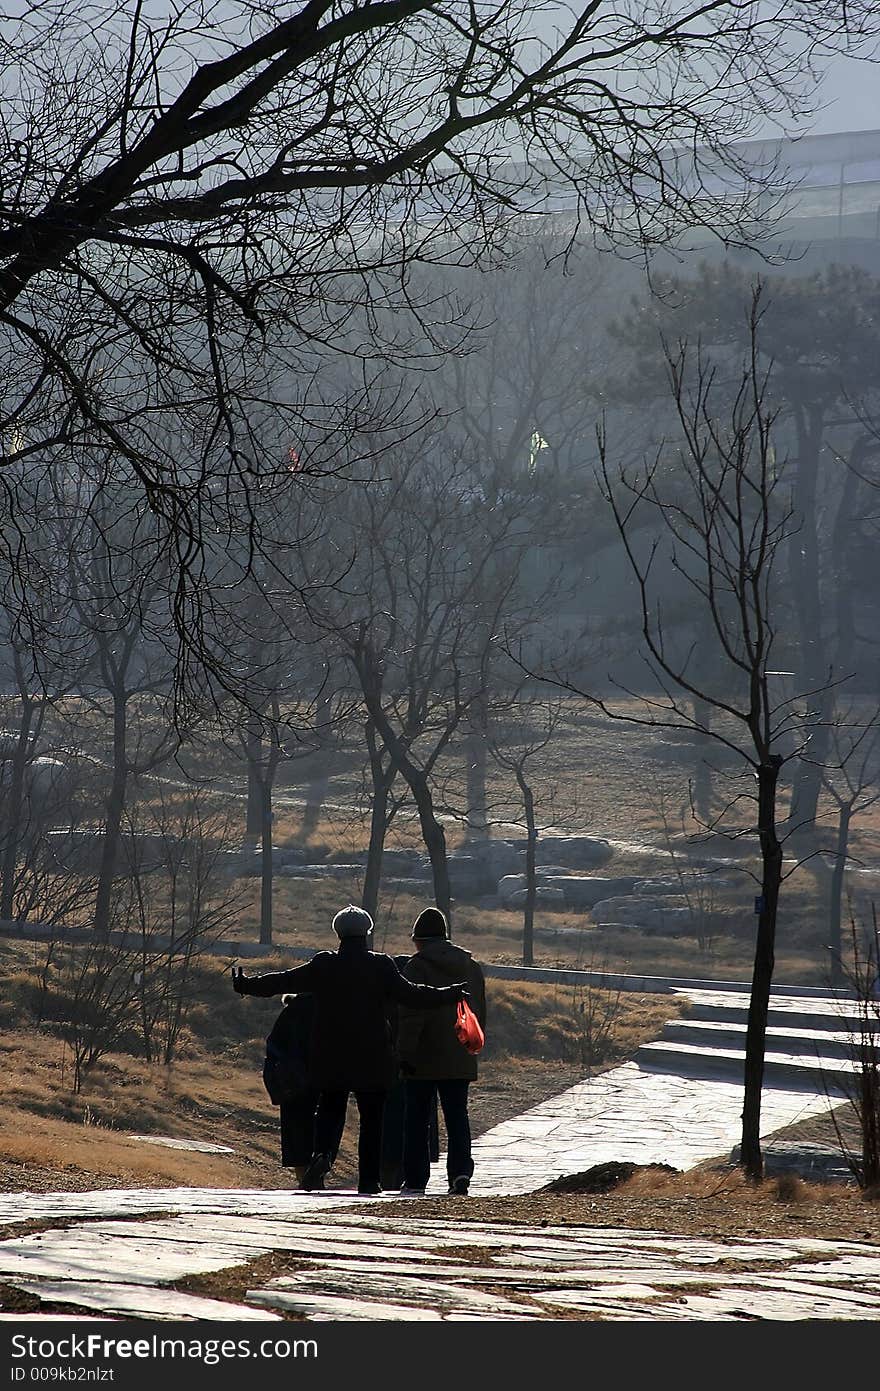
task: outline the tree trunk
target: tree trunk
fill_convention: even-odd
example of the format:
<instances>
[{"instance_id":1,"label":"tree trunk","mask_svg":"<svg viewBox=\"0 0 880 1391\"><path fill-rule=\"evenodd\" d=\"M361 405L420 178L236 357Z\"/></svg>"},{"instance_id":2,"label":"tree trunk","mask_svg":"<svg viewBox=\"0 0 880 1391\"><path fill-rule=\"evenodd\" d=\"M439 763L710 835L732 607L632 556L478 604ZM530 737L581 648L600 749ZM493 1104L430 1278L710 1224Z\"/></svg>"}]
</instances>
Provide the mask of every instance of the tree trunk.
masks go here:
<instances>
[{"instance_id":1,"label":"tree trunk","mask_svg":"<svg viewBox=\"0 0 880 1391\"><path fill-rule=\"evenodd\" d=\"M320 816L329 787L330 733L333 724L331 695L323 694L319 701L317 722L318 738L321 745L315 755L317 765L307 784L305 805L301 827L301 835L304 841L308 841L316 833L320 820Z\"/></svg>"},{"instance_id":2,"label":"tree trunk","mask_svg":"<svg viewBox=\"0 0 880 1391\"><path fill-rule=\"evenodd\" d=\"M106 807L105 822L95 907L94 934L98 940L105 940L109 935L111 912L112 887L115 876L121 835L121 825L125 804L128 772L127 751L127 698L125 692L117 690L113 694L113 775Z\"/></svg>"},{"instance_id":3,"label":"tree trunk","mask_svg":"<svg viewBox=\"0 0 880 1391\"><path fill-rule=\"evenodd\" d=\"M255 841L262 836L262 791L259 773L263 758L261 725L257 717L251 716L248 722L246 741L247 779L247 800L245 838Z\"/></svg>"},{"instance_id":4,"label":"tree trunk","mask_svg":"<svg viewBox=\"0 0 880 1391\"><path fill-rule=\"evenodd\" d=\"M526 879L526 895L524 907L522 965L532 967L534 960L534 916L536 893L536 847L537 833L534 810L534 798L532 790L525 780L520 770L516 771L523 797L527 835L525 867Z\"/></svg>"},{"instance_id":5,"label":"tree trunk","mask_svg":"<svg viewBox=\"0 0 880 1391\"><path fill-rule=\"evenodd\" d=\"M481 841L486 839L488 831L487 791L486 787L487 767L487 715L485 697L475 701L470 707L465 744L466 774L466 841Z\"/></svg>"},{"instance_id":6,"label":"tree trunk","mask_svg":"<svg viewBox=\"0 0 880 1391\"><path fill-rule=\"evenodd\" d=\"M18 737L12 763L10 782L4 796L2 855L0 894L0 919L9 920L14 917L16 869L24 822L25 783L30 748L30 734L34 707L32 702L23 696L18 729Z\"/></svg>"},{"instance_id":7,"label":"tree trunk","mask_svg":"<svg viewBox=\"0 0 880 1391\"><path fill-rule=\"evenodd\" d=\"M840 805L834 863L831 876L829 914L829 930L830 974L831 984L836 987L844 983L845 976L842 959L842 932L841 928L843 880L847 855L849 830L852 808L850 804Z\"/></svg>"},{"instance_id":8,"label":"tree trunk","mask_svg":"<svg viewBox=\"0 0 880 1391\"><path fill-rule=\"evenodd\" d=\"M832 532L832 559L835 587L835 622L834 626L835 664L838 675L851 668L855 652L854 600L859 588L854 581L851 559L853 522L858 515L859 472L869 451L867 441L858 441L852 452L851 467L847 469Z\"/></svg>"},{"instance_id":9,"label":"tree trunk","mask_svg":"<svg viewBox=\"0 0 880 1391\"><path fill-rule=\"evenodd\" d=\"M270 771L266 768L261 781L261 880L259 941L261 945L271 945L273 938L273 923L272 919L273 897L273 846L272 839L273 823L272 800L272 777Z\"/></svg>"},{"instance_id":10,"label":"tree trunk","mask_svg":"<svg viewBox=\"0 0 880 1391\"><path fill-rule=\"evenodd\" d=\"M793 508L798 520L789 542L790 574L798 628L800 658L798 684L801 690L813 692L809 704L819 707L820 718L810 737L810 762L799 760L794 776L789 814L791 832L807 842L815 838L815 823L821 786L822 764L827 754L829 739L828 718L831 693L820 689L828 683L829 669L823 624L817 527L817 493L823 426L821 409L809 413L808 420L802 410L795 413L798 441L798 456L793 493Z\"/></svg>"},{"instance_id":11,"label":"tree trunk","mask_svg":"<svg viewBox=\"0 0 880 1391\"><path fill-rule=\"evenodd\" d=\"M389 823L388 804L390 791L397 774L392 762L387 768L383 766L381 752L376 742L374 725L369 720L366 729L372 779L372 800L370 833L362 896L362 906L375 921L378 905L378 897L380 888L385 839Z\"/></svg>"},{"instance_id":12,"label":"tree trunk","mask_svg":"<svg viewBox=\"0 0 880 1391\"><path fill-rule=\"evenodd\" d=\"M758 825L762 864L761 896L746 1036L740 1164L749 1180L757 1184L763 1179L763 1160L760 1142L760 1117L769 998L775 959L775 941L778 901L782 867L782 849L776 831L776 802L778 778L781 758L772 756L758 767Z\"/></svg>"},{"instance_id":13,"label":"tree trunk","mask_svg":"<svg viewBox=\"0 0 880 1391\"><path fill-rule=\"evenodd\" d=\"M443 912L451 929L452 923L452 899L444 828L436 818L428 779L423 775L406 778L417 806L422 836L430 859L433 881L435 906Z\"/></svg>"},{"instance_id":14,"label":"tree trunk","mask_svg":"<svg viewBox=\"0 0 880 1391\"><path fill-rule=\"evenodd\" d=\"M404 780L415 800L423 840L429 856L433 878L435 905L444 913L451 928L452 899L444 830L435 814L428 773L417 767L411 759L404 743L393 731L381 702L381 679L372 660L367 661L363 652L354 659L369 717L396 770ZM458 724L458 712L455 718L444 730L443 737L435 750L435 756L445 744Z\"/></svg>"},{"instance_id":15,"label":"tree trunk","mask_svg":"<svg viewBox=\"0 0 880 1391\"><path fill-rule=\"evenodd\" d=\"M692 789L693 810L697 818L705 824L711 820L712 796L712 771L706 756L711 743L710 739L697 732L695 736L695 756ZM712 706L696 692L693 696L693 723L708 730L711 726Z\"/></svg>"}]
</instances>

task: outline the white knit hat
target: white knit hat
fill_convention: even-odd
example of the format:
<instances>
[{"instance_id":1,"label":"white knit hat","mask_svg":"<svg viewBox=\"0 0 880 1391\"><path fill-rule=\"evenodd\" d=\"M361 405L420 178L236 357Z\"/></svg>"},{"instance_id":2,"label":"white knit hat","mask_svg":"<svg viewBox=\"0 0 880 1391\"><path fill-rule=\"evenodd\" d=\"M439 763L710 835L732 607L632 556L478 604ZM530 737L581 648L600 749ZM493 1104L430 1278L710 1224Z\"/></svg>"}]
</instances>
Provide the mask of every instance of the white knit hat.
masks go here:
<instances>
[{"instance_id":1,"label":"white knit hat","mask_svg":"<svg viewBox=\"0 0 880 1391\"><path fill-rule=\"evenodd\" d=\"M340 939L355 937L366 937L373 929L373 921L368 911L354 905L348 905L337 913L332 920L332 927Z\"/></svg>"}]
</instances>

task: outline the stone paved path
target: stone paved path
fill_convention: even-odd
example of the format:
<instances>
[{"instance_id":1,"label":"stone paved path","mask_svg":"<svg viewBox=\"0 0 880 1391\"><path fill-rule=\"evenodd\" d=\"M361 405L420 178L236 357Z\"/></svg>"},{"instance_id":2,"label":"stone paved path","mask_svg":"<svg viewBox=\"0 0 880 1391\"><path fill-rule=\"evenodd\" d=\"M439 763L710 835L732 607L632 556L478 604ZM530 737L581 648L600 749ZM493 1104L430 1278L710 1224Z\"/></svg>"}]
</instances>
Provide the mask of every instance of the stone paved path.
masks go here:
<instances>
[{"instance_id":1,"label":"stone paved path","mask_svg":"<svg viewBox=\"0 0 880 1391\"><path fill-rule=\"evenodd\" d=\"M411 1214L385 1218L372 1200L341 1189L314 1194L268 1190L175 1189L0 1195L0 1279L52 1305L86 1309L106 1318L276 1320L289 1312L306 1320L515 1321L577 1317L607 1320L880 1319L880 1250L867 1244L800 1239L713 1241L631 1230L481 1224L467 1219L465 1206L458 1221L425 1221L414 1199ZM742 1091L726 1057L741 1021L745 992L688 988L694 1024L707 1024L698 1041L672 1024L660 1047L649 1045L631 1063L580 1084L485 1134L475 1145L474 1195L528 1193L560 1174L577 1172L608 1159L666 1163L681 1169L726 1153L738 1141ZM779 1062L762 1099L763 1134L828 1107L821 1085L823 1046L847 1031L838 1002L789 995L771 1003ZM282 1251L291 1256L291 1274L253 1283L238 1304L171 1289L180 1278L246 1264L267 1253ZM2 1229L28 1218L63 1223L32 1235L2 1239ZM808 1057L794 1035L818 1034L820 1048ZM432 1176L429 1192L445 1192L442 1161Z\"/></svg>"},{"instance_id":2,"label":"stone paved path","mask_svg":"<svg viewBox=\"0 0 880 1391\"><path fill-rule=\"evenodd\" d=\"M749 999L746 990L676 986L672 993L688 1001L688 1016L668 1024L660 1041L642 1047L633 1062L584 1081L485 1134L475 1144L474 1194L528 1193L560 1175L575 1173L609 1160L667 1164L684 1171L709 1158L726 1156L739 1141L741 1128L743 1036ZM767 1069L762 1103L762 1131L764 1135L829 1109L824 1087L839 1095L839 1077L830 1070L848 1066L836 1051L848 1037L847 1022L853 1018L838 999L813 995L774 994L770 1001L768 1044L777 1063ZM442 1162L432 1175L429 1193L446 1191ZM702 1028L707 1036L695 1044L692 1031ZM811 1051L805 1055L804 1032L810 1035Z\"/></svg>"}]
</instances>

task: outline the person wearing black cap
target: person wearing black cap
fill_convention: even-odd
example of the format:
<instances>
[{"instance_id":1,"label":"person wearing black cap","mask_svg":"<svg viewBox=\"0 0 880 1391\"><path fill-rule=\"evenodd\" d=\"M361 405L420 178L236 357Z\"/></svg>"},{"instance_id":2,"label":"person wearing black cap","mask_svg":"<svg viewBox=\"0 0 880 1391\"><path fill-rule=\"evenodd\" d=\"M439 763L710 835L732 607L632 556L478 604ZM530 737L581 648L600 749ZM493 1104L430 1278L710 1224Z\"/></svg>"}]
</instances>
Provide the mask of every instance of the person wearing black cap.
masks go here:
<instances>
[{"instance_id":1,"label":"person wearing black cap","mask_svg":"<svg viewBox=\"0 0 880 1391\"><path fill-rule=\"evenodd\" d=\"M397 1063L388 1013L394 1002L417 1011L436 1009L453 1012L458 1000L468 997L464 981L445 980L441 988L404 979L391 956L370 951L373 922L368 912L351 904L334 916L332 924L340 943L337 951L322 951L298 968L248 978L241 967L233 968L233 986L237 993L265 998L286 993L311 993L315 999L309 1051L310 1082L320 1094L315 1121L315 1149L302 1180L306 1190L323 1188L337 1140L343 1129L349 1092L354 1092L359 1111L358 1192L379 1194L383 1112L386 1093L396 1077Z\"/></svg>"},{"instance_id":2,"label":"person wearing black cap","mask_svg":"<svg viewBox=\"0 0 880 1391\"><path fill-rule=\"evenodd\" d=\"M449 1195L467 1195L474 1169L468 1108L469 1084L477 1078L477 1059L461 1045L454 1031L456 1011L452 1004L429 1015L403 1008L400 1012L399 1037L400 1068L405 1080L405 1104L402 1196L421 1196L425 1191L430 1173L429 1127L431 1110L438 1095L447 1133L447 1174ZM411 931L416 951L402 971L413 983L441 986L453 980L465 982L469 1003L485 1031L486 1013L484 972L469 952L449 941L448 922L440 910L432 906L420 912Z\"/></svg>"}]
</instances>

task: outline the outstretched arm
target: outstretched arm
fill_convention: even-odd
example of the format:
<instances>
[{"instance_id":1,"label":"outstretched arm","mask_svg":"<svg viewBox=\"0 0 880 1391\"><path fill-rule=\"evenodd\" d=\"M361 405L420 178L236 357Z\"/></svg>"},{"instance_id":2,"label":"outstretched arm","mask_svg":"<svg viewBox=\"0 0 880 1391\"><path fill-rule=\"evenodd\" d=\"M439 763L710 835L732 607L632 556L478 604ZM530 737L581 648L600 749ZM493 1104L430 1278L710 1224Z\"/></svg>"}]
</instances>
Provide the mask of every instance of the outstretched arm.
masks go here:
<instances>
[{"instance_id":1,"label":"outstretched arm","mask_svg":"<svg viewBox=\"0 0 880 1391\"><path fill-rule=\"evenodd\" d=\"M411 1008L437 1008L458 1003L460 999L468 998L466 982L458 982L448 986L437 987L426 984L415 984L402 975L393 961L389 957L386 978L386 988L396 1001Z\"/></svg>"},{"instance_id":2,"label":"outstretched arm","mask_svg":"<svg viewBox=\"0 0 880 1391\"><path fill-rule=\"evenodd\" d=\"M232 984L236 993L266 998L287 993L308 993L314 989L316 972L314 958L302 966L284 971L267 973L248 978L240 966L232 968Z\"/></svg>"}]
</instances>

